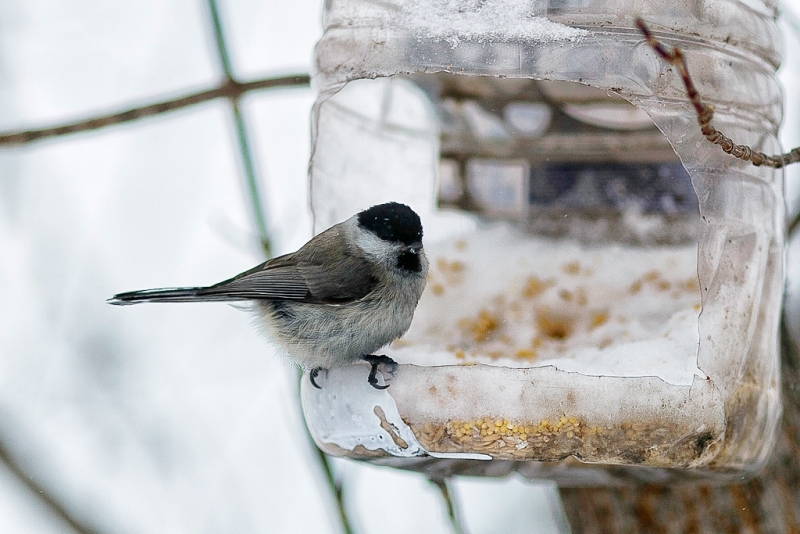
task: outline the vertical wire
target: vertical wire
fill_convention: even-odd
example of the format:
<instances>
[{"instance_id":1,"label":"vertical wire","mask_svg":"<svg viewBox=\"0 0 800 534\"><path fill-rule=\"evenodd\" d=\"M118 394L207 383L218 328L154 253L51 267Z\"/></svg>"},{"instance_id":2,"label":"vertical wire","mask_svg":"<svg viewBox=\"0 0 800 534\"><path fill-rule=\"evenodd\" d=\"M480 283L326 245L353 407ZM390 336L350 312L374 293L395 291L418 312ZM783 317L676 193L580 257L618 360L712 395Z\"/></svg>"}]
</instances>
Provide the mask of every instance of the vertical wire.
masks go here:
<instances>
[{"instance_id":1,"label":"vertical wire","mask_svg":"<svg viewBox=\"0 0 800 534\"><path fill-rule=\"evenodd\" d=\"M319 463L328 488L334 500L335 508L340 525L342 534L354 534L347 510L344 503L344 489L342 483L337 480L331 464L330 458L316 444L307 425L298 401L298 414L308 442L315 457ZM305 373L299 368L297 374L298 379L296 384L297 388L297 398L300 399L301 383Z\"/></svg>"},{"instance_id":2,"label":"vertical wire","mask_svg":"<svg viewBox=\"0 0 800 534\"><path fill-rule=\"evenodd\" d=\"M267 258L271 257L271 247L266 225L266 219L264 205L262 201L246 127L240 109L238 96L228 98L231 104L240 156L245 175L250 203L263 252ZM212 22L218 57L226 79L228 83L235 84L239 83L234 76L216 0L207 0Z\"/></svg>"},{"instance_id":3,"label":"vertical wire","mask_svg":"<svg viewBox=\"0 0 800 534\"><path fill-rule=\"evenodd\" d=\"M443 501L453 533L456 534L467 534L459 516L454 497L450 489L447 478L430 477L429 481L437 487L439 491Z\"/></svg>"},{"instance_id":4,"label":"vertical wire","mask_svg":"<svg viewBox=\"0 0 800 534\"><path fill-rule=\"evenodd\" d=\"M218 8L216 0L208 0L208 4L212 22L216 44L217 51L219 55L219 59L224 73L227 78L231 80L234 78L230 58L225 40Z\"/></svg>"},{"instance_id":5,"label":"vertical wire","mask_svg":"<svg viewBox=\"0 0 800 534\"><path fill-rule=\"evenodd\" d=\"M230 98L234 118L235 126L242 162L247 180L247 185L250 199L261 246L265 256L267 259L271 257L271 246L266 227L266 223L264 210L257 179L251 151L243 116L241 112L238 98Z\"/></svg>"},{"instance_id":6,"label":"vertical wire","mask_svg":"<svg viewBox=\"0 0 800 534\"><path fill-rule=\"evenodd\" d=\"M238 97L229 97L233 112L237 137L244 170L247 178L249 196L262 247L267 258L271 256L270 244L266 228L265 217L253 161L252 154L243 117L240 109ZM352 534L353 531L344 505L341 485L337 483L330 461L326 454L317 447L304 420L303 425L306 432L306 437L316 454L321 469L327 486L333 498L340 523L341 531L345 534ZM207 0L211 17L219 60L227 81L231 84L239 84L234 76L216 0ZM303 375L301 371L300 380Z\"/></svg>"}]
</instances>

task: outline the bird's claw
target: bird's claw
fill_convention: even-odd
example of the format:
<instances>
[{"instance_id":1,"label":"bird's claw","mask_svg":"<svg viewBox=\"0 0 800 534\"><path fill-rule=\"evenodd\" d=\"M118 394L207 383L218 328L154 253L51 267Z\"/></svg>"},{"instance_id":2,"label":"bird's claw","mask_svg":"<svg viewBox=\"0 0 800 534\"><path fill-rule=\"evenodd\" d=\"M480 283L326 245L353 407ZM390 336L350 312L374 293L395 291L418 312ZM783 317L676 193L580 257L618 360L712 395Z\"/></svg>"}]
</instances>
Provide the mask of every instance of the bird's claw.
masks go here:
<instances>
[{"instance_id":1,"label":"bird's claw","mask_svg":"<svg viewBox=\"0 0 800 534\"><path fill-rule=\"evenodd\" d=\"M326 371L326 369L319 367L314 367L309 372L309 380L312 385L313 386L318 389L323 389L316 383L316 379L320 372L321 371Z\"/></svg>"},{"instance_id":2,"label":"bird's claw","mask_svg":"<svg viewBox=\"0 0 800 534\"><path fill-rule=\"evenodd\" d=\"M379 385L377 378L378 366L382 364L388 366L387 373L393 376L397 369L397 363L392 359L384 355L366 355L361 358L372 366L371 367L368 377L368 383L374 388L380 390L388 388L390 384Z\"/></svg>"}]
</instances>

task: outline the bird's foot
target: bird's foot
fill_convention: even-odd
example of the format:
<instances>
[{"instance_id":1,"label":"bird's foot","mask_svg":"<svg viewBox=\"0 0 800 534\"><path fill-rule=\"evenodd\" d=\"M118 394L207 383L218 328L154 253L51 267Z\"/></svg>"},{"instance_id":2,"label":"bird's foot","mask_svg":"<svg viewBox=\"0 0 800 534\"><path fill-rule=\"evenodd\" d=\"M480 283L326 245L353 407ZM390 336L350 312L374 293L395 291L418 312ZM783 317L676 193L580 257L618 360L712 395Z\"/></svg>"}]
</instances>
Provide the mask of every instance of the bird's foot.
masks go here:
<instances>
[{"instance_id":1,"label":"bird's foot","mask_svg":"<svg viewBox=\"0 0 800 534\"><path fill-rule=\"evenodd\" d=\"M381 390L389 387L389 384L379 385L377 378L378 365L384 364L387 368L386 372L390 375L393 376L397 369L397 363L392 359L384 355L366 355L361 358L372 366L368 377L368 382L373 388Z\"/></svg>"},{"instance_id":2,"label":"bird's foot","mask_svg":"<svg viewBox=\"0 0 800 534\"><path fill-rule=\"evenodd\" d=\"M327 371L327 369L320 367L314 367L309 372L309 380L312 385L313 386L318 389L323 389L317 384L316 379L320 372L321 371Z\"/></svg>"}]
</instances>

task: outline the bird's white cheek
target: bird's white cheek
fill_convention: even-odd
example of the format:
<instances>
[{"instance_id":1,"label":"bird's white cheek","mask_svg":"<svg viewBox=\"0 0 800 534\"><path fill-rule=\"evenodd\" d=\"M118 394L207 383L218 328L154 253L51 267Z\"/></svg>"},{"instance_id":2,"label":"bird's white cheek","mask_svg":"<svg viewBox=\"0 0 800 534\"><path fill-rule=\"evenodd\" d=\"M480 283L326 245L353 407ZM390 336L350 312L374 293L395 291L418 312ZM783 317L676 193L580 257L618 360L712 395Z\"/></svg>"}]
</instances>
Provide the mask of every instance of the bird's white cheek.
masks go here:
<instances>
[{"instance_id":1,"label":"bird's white cheek","mask_svg":"<svg viewBox=\"0 0 800 534\"><path fill-rule=\"evenodd\" d=\"M384 264L390 264L393 256L396 255L395 247L371 233L363 231L356 231L354 238L355 244L364 252L366 256L377 263Z\"/></svg>"}]
</instances>

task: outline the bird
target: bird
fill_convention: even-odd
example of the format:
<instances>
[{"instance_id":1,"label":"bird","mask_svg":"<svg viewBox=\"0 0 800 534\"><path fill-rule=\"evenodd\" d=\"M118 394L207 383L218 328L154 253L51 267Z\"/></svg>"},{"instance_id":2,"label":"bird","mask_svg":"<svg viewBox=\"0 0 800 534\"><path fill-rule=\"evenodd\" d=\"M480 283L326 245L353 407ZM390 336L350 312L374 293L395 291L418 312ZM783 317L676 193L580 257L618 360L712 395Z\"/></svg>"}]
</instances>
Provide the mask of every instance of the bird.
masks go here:
<instances>
[{"instance_id":1,"label":"bird","mask_svg":"<svg viewBox=\"0 0 800 534\"><path fill-rule=\"evenodd\" d=\"M390 357L373 353L405 334L411 324L415 310L425 287L428 265L422 242L423 230L419 215L407 205L395 201L370 207L316 235L295 252L270 259L251 269L212 286L151 289L120 293L107 300L112 305L128 305L145 302L227 302L250 301L262 329L290 360L309 371L310 383L318 389L317 377L321 371L363 360L371 365L367 383L377 389L385 389L389 384L379 385L377 377L378 366L384 364L393 375L397 364Z\"/></svg>"}]
</instances>

